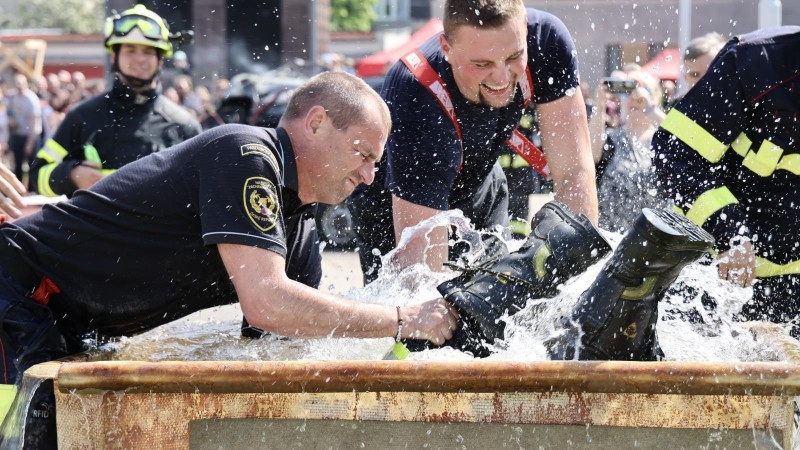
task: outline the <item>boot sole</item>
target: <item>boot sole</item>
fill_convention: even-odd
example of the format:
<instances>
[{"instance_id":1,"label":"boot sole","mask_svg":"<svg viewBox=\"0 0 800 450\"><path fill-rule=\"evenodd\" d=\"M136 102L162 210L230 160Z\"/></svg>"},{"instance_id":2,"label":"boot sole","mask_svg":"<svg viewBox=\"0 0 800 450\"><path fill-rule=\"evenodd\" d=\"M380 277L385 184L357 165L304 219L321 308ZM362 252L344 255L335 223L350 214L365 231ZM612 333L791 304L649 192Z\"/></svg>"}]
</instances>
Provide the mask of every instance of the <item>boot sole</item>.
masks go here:
<instances>
[{"instance_id":1,"label":"boot sole","mask_svg":"<svg viewBox=\"0 0 800 450\"><path fill-rule=\"evenodd\" d=\"M680 251L693 251L704 252L715 244L713 236L683 216L668 210L658 210L645 208L635 224L636 230L648 237L648 241L653 242L667 250Z\"/></svg>"},{"instance_id":2,"label":"boot sole","mask_svg":"<svg viewBox=\"0 0 800 450\"><path fill-rule=\"evenodd\" d=\"M563 221L568 223L575 229L584 230L591 243L591 247L605 253L609 252L611 248L606 239L600 234L598 230L584 214L576 215L569 207L562 203L554 200L549 202L542 206L542 209L547 209L551 210L559 216ZM534 229L536 224L531 224Z\"/></svg>"}]
</instances>

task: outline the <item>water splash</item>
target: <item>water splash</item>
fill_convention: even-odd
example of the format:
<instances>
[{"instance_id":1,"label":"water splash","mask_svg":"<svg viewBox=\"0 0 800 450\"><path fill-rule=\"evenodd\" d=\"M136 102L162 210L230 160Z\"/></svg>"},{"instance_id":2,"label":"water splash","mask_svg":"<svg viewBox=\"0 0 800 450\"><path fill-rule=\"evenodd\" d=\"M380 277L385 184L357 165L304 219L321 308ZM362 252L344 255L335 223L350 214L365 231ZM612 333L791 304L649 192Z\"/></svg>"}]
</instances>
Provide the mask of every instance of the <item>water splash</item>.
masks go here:
<instances>
[{"instance_id":1,"label":"water splash","mask_svg":"<svg viewBox=\"0 0 800 450\"><path fill-rule=\"evenodd\" d=\"M393 339L302 339L268 336L257 341L240 337L241 311L237 304L203 313L202 318L192 316L137 336L123 339L108 346L115 353L114 359L159 361L166 360L379 360L393 344ZM718 279L715 265L693 263L683 271L659 306L658 336L667 359L689 361L767 361L783 359L769 344L754 338L746 326L733 320L734 315L752 295L752 288L739 288ZM546 360L547 354L543 342L561 332L558 319L568 315L581 293L590 286L606 260L602 260L582 274L565 283L555 298L530 301L526 308L512 317L506 317L506 340L495 343L495 353L489 358L496 360ZM337 293L355 301L394 306L414 304L440 296L434 287L455 276L452 271L432 272L423 265L400 268L394 251L383 257L384 267L379 278L368 286ZM455 226L464 230L471 229L469 221L458 211L449 211L438 215L408 230L400 240L400 247L405 246L412 237L424 237L434 226ZM420 360L459 360L472 359L472 355L450 348L439 348L413 354L408 358ZM622 236L615 233L603 232L613 247L617 246ZM512 251L521 247L523 240L504 241ZM709 301L716 304L716 310L707 308ZM477 254L467 254L465 258L478 258Z\"/></svg>"}]
</instances>

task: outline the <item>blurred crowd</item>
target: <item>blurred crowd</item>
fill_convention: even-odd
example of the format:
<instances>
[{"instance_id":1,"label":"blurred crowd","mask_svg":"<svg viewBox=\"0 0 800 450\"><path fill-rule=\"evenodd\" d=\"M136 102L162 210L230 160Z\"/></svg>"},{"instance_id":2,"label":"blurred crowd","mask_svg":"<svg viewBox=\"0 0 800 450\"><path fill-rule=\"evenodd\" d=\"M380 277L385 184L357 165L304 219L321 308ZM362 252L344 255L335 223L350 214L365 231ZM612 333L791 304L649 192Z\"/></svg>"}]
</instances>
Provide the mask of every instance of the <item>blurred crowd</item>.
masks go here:
<instances>
[{"instance_id":1,"label":"blurred crowd","mask_svg":"<svg viewBox=\"0 0 800 450\"><path fill-rule=\"evenodd\" d=\"M0 153L6 166L13 169L18 178L24 179L29 164L36 152L53 134L71 108L82 101L104 93L108 90L106 79L101 78L89 79L80 71L60 71L32 78L18 72L6 78L0 77ZM188 66L180 62L186 60L186 54L178 50L173 57L175 66L165 70L161 77L163 95L184 108L206 128L225 122L215 113L231 84L227 78L219 78L210 89L204 85L195 85Z\"/></svg>"}]
</instances>

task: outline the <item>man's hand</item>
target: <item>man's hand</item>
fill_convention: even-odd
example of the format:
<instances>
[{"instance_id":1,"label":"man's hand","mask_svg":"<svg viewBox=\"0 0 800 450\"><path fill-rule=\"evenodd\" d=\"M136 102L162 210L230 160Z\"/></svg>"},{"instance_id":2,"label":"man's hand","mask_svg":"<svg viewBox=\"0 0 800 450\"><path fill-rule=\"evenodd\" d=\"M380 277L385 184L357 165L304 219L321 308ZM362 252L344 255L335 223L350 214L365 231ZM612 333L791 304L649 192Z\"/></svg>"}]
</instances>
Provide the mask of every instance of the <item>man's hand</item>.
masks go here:
<instances>
[{"instance_id":1,"label":"man's hand","mask_svg":"<svg viewBox=\"0 0 800 450\"><path fill-rule=\"evenodd\" d=\"M444 342L452 337L458 323L459 316L455 309L443 298L438 298L417 305L401 308L400 317L403 323L401 333L402 338L427 340L440 347Z\"/></svg>"},{"instance_id":2,"label":"man's hand","mask_svg":"<svg viewBox=\"0 0 800 450\"><path fill-rule=\"evenodd\" d=\"M751 241L747 241L735 246L718 256L718 270L720 279L727 280L739 286L745 287L752 285L755 277L756 267L756 262L755 253Z\"/></svg>"},{"instance_id":3,"label":"man's hand","mask_svg":"<svg viewBox=\"0 0 800 450\"><path fill-rule=\"evenodd\" d=\"M0 164L0 198L0 209L13 218L17 218L22 215L20 209L25 206L22 200L22 195L26 194L27 190L20 180L17 179L13 172L4 165Z\"/></svg>"},{"instance_id":4,"label":"man's hand","mask_svg":"<svg viewBox=\"0 0 800 450\"><path fill-rule=\"evenodd\" d=\"M71 169L70 178L78 189L88 189L103 178L99 165L91 161L84 161Z\"/></svg>"}]
</instances>

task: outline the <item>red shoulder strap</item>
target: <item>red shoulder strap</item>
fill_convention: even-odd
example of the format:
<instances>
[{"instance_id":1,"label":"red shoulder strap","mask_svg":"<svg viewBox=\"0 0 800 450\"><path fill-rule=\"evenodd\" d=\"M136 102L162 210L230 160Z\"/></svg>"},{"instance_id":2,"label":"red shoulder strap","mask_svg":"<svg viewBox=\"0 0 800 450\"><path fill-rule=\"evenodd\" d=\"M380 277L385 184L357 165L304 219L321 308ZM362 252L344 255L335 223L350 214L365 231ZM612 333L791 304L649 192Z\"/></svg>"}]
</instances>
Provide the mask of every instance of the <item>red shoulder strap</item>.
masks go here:
<instances>
[{"instance_id":1,"label":"red shoulder strap","mask_svg":"<svg viewBox=\"0 0 800 450\"><path fill-rule=\"evenodd\" d=\"M460 140L463 141L463 136L456 116L451 97L440 76L421 53L416 49L400 59L415 77L428 91L432 93L451 121ZM536 170L545 177L549 177L549 169L543 152L521 133L516 129L506 144ZM527 109L532 101L534 89L530 68L526 67L524 82L520 80L519 85L523 94L524 104ZM462 160L458 170L460 171L463 163L463 147L462 149Z\"/></svg>"}]
</instances>

